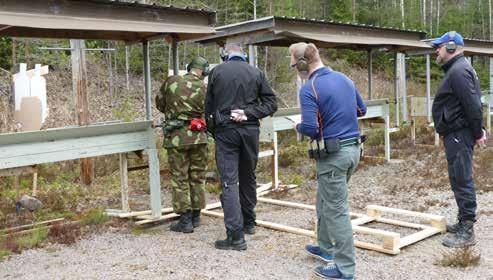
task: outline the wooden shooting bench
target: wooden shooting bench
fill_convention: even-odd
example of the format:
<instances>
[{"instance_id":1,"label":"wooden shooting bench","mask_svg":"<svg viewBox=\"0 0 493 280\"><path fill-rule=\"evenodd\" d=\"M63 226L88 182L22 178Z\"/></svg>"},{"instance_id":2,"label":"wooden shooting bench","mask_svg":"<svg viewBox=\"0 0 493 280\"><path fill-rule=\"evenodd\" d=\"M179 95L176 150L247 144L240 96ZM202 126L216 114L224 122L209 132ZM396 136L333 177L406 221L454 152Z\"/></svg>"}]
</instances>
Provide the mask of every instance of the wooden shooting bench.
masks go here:
<instances>
[{"instance_id":1,"label":"wooden shooting bench","mask_svg":"<svg viewBox=\"0 0 493 280\"><path fill-rule=\"evenodd\" d=\"M215 12L187 8L183 9L170 6L162 6L102 0L85 1L67 0L41 1L19 0L6 0L0 2L0 37L117 40L132 44L142 43L144 72L145 120L126 123L115 121L98 124L89 124L88 97L84 85L87 79L82 61L74 71L80 72L76 81L77 91L74 97L75 107L74 111L80 123L72 127L58 128L36 131L0 134L0 170L53 162L78 159L85 160L92 157L114 154L120 154L120 162L122 193L122 212L129 212L128 202L127 165L126 153L143 150L149 159L149 178L151 203L150 218L155 219L161 218L161 195L158 159L152 115L151 71L150 67L149 44L151 40L164 39L171 44L173 70L178 73L178 42L214 34L213 26L216 20ZM83 57L83 51L80 47L78 57Z\"/></svg>"}]
</instances>

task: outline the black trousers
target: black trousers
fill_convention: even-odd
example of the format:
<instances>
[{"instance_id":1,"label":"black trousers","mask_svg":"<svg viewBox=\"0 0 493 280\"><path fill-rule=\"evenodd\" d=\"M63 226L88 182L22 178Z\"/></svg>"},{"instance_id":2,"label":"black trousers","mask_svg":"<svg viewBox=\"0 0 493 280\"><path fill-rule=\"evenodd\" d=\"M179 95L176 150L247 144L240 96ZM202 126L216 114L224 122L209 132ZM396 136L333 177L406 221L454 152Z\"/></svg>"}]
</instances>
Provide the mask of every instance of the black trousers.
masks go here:
<instances>
[{"instance_id":1,"label":"black trousers","mask_svg":"<svg viewBox=\"0 0 493 280\"><path fill-rule=\"evenodd\" d=\"M259 126L242 126L244 127L227 128L216 130L215 136L216 158L216 163L219 173L221 182L222 190L220 198L224 213L224 220L227 231L236 231L243 230L243 226L251 226L255 224L256 215L254 209L257 203L256 192L256 178L255 171L258 159L259 145Z\"/></svg>"},{"instance_id":2,"label":"black trousers","mask_svg":"<svg viewBox=\"0 0 493 280\"><path fill-rule=\"evenodd\" d=\"M475 188L472 175L473 175L472 167L473 163L473 150L475 142L472 133L468 127L445 135L444 140L445 151L448 165L448 173L451 186L459 210L458 215L458 219L463 221L466 220L475 221L476 215L476 210L477 206Z\"/></svg>"}]
</instances>

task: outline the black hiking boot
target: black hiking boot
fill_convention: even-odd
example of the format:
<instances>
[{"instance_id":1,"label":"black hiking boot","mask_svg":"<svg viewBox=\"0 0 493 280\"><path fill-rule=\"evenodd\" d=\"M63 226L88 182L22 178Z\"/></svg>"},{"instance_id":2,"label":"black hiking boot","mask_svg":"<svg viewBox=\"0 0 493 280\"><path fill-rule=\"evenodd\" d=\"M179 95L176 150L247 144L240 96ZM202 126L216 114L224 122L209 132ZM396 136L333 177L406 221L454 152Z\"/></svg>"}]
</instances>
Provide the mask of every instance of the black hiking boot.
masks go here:
<instances>
[{"instance_id":1,"label":"black hiking boot","mask_svg":"<svg viewBox=\"0 0 493 280\"><path fill-rule=\"evenodd\" d=\"M192 213L192 222L193 228L199 227L200 225L200 220L201 210L193 210Z\"/></svg>"},{"instance_id":2,"label":"black hiking boot","mask_svg":"<svg viewBox=\"0 0 493 280\"><path fill-rule=\"evenodd\" d=\"M247 248L247 244L244 238L244 234L243 231L235 231L233 232L227 231L227 238L223 240L217 240L215 243L215 247L216 249L225 250L235 250L239 251L246 250Z\"/></svg>"},{"instance_id":3,"label":"black hiking boot","mask_svg":"<svg viewBox=\"0 0 493 280\"><path fill-rule=\"evenodd\" d=\"M454 248L463 248L475 245L476 243L474 232L474 221L463 221L461 226L459 227L457 232L452 234L447 235L443 240L442 243L444 246Z\"/></svg>"},{"instance_id":4,"label":"black hiking boot","mask_svg":"<svg viewBox=\"0 0 493 280\"><path fill-rule=\"evenodd\" d=\"M446 231L450 233L457 233L462 226L462 222L460 221L456 222L458 223L452 224L447 224L446 227Z\"/></svg>"},{"instance_id":5,"label":"black hiking boot","mask_svg":"<svg viewBox=\"0 0 493 280\"><path fill-rule=\"evenodd\" d=\"M170 226L170 230L175 232L192 233L193 231L192 217L192 213L191 211L187 211L186 213L181 214L178 222L174 223Z\"/></svg>"}]
</instances>

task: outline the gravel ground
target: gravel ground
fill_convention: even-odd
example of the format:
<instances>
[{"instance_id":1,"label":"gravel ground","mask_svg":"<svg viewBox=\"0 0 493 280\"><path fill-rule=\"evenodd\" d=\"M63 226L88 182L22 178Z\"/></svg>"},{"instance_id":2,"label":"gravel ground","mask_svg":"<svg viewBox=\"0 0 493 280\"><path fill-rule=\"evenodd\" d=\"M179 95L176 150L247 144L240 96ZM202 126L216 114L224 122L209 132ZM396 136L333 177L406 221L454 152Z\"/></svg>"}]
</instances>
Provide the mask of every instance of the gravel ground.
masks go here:
<instances>
[{"instance_id":1,"label":"gravel ground","mask_svg":"<svg viewBox=\"0 0 493 280\"><path fill-rule=\"evenodd\" d=\"M204 217L202 226L192 234L175 234L168 231L169 222L137 232L119 228L109 228L100 234L94 234L70 246L50 245L42 249L26 251L0 263L0 279L316 279L310 270L322 263L305 255L303 246L314 241L310 238L258 228L254 236L247 236L248 250L244 252L220 251L213 248L213 241L225 235L222 221L216 218ZM437 153L428 156L418 155L405 162L373 166L364 165L352 178L350 184L350 204L353 212L364 213L364 207L369 204L376 204L443 215L452 221L456 214L455 202L449 190L441 154ZM493 279L493 192L478 191L479 215L475 229L478 242L474 249L482 255L480 265L463 269L438 266L434 264L442 255L445 249L440 243L443 236L435 236L403 249L399 255L391 256L371 251L357 249L357 279ZM259 219L301 227L308 229L313 228L314 215L312 211L287 208L260 203L257 210ZM282 199L307 203L314 203L315 182L309 181L301 187L284 194ZM430 178L429 171L438 175ZM492 184L488 181L481 184Z\"/></svg>"}]
</instances>

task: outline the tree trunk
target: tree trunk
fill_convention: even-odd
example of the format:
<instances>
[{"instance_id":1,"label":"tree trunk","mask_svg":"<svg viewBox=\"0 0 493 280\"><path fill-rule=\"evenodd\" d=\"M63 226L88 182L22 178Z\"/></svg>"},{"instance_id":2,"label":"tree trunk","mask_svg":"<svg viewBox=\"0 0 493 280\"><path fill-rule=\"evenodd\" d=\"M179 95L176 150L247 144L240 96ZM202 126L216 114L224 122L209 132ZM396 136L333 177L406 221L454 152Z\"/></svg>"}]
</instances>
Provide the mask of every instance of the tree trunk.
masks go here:
<instances>
[{"instance_id":1,"label":"tree trunk","mask_svg":"<svg viewBox=\"0 0 493 280\"><path fill-rule=\"evenodd\" d=\"M437 21L436 30L437 34L441 33L440 32L439 25L440 27L440 0L437 0L437 6L436 17L437 15L436 23Z\"/></svg>"},{"instance_id":2,"label":"tree trunk","mask_svg":"<svg viewBox=\"0 0 493 280\"><path fill-rule=\"evenodd\" d=\"M405 15L404 4L404 0L401 0L400 2L401 14L402 28L405 28Z\"/></svg>"}]
</instances>

